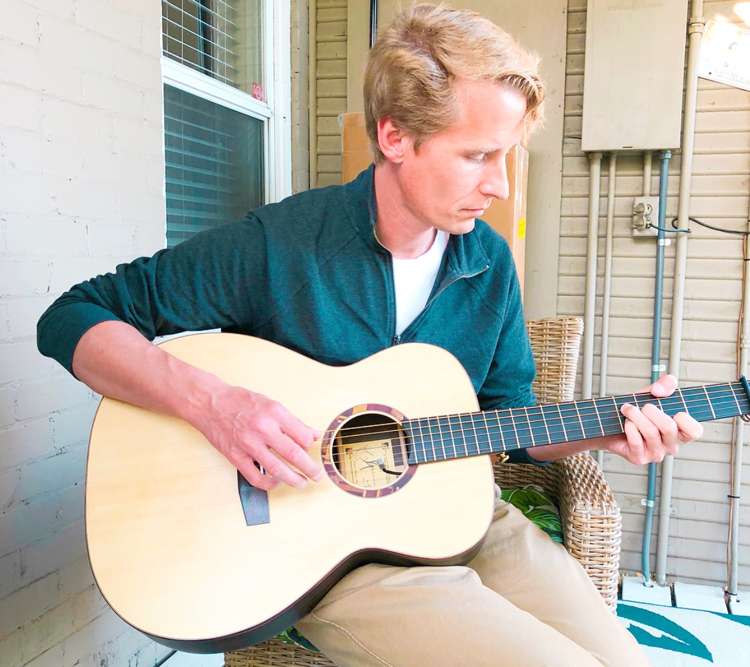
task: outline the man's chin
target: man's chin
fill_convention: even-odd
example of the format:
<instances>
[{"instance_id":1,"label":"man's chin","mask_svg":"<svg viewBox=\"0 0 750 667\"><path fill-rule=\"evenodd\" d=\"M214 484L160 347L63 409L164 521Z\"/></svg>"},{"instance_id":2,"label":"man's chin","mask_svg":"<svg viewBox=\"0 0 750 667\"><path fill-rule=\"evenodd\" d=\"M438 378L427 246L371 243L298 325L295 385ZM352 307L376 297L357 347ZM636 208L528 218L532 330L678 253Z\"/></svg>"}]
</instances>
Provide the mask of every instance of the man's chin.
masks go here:
<instances>
[{"instance_id":1,"label":"man's chin","mask_svg":"<svg viewBox=\"0 0 750 667\"><path fill-rule=\"evenodd\" d=\"M471 217L469 218L464 218L458 221L454 226L454 230L451 230L451 233L456 234L465 234L470 232L474 229L476 222L476 217Z\"/></svg>"}]
</instances>

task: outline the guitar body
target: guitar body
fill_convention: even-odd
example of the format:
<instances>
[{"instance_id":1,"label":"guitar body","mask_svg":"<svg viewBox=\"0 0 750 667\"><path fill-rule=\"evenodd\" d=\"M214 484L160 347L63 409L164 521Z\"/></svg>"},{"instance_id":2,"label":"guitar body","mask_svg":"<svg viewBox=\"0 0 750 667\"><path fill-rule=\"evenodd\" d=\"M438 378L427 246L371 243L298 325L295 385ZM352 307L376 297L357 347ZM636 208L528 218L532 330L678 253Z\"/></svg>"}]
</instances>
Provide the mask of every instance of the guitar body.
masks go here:
<instances>
[{"instance_id":1,"label":"guitar body","mask_svg":"<svg viewBox=\"0 0 750 667\"><path fill-rule=\"evenodd\" d=\"M329 367L261 339L231 334L197 334L170 340L162 345L170 353L235 385L246 387L278 400L305 423L325 433L310 454L322 460L327 475L302 491L282 485L266 493L243 484L233 466L196 430L180 419L163 416L111 399L102 399L92 429L86 477L86 530L89 558L98 586L112 609L131 625L161 643L192 652L222 652L270 638L306 614L339 579L356 566L373 561L400 564L454 564L468 561L477 551L492 519L494 489L489 456L476 456L415 466L406 462L409 444L398 436L398 419L478 410L477 400L469 379L459 362L445 350L420 343L392 347L348 367Z\"/></svg>"}]
</instances>

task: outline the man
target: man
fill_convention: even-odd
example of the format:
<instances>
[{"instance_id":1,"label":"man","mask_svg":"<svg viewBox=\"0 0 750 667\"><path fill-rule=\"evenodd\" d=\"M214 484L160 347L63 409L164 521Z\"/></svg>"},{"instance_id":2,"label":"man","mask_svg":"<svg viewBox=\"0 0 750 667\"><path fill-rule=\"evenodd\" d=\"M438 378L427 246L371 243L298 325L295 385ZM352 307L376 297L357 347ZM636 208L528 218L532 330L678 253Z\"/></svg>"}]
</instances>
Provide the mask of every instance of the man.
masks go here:
<instances>
[{"instance_id":1,"label":"man","mask_svg":"<svg viewBox=\"0 0 750 667\"><path fill-rule=\"evenodd\" d=\"M373 47L365 79L366 117L376 163L349 185L306 192L250 213L244 221L206 232L171 250L118 267L117 272L77 285L52 305L39 322L39 347L99 393L183 418L197 428L255 486L267 489L280 482L299 487L322 479L321 464L307 453L317 434L279 404L246 388L228 386L215 376L181 362L146 340L176 331L216 328L262 336L330 364L350 364L390 345L417 340L443 346L455 354L466 368L484 409L532 404L533 364L521 309L519 289L508 247L479 218L494 199L509 196L504 162L508 151L530 131L540 115L543 92L534 61L503 32L474 13L420 5L399 16ZM647 664L636 643L611 615L579 564L507 504L499 502L484 547L466 567L403 568L374 564L358 568L338 583L298 626L303 634L341 665L488 665L633 666ZM540 463L588 449L606 449L639 464L657 460L700 435L702 427L685 413L671 418L654 407L624 406L625 436L536 448L531 456ZM655 395L669 395L676 385L668 376L649 388Z\"/></svg>"}]
</instances>

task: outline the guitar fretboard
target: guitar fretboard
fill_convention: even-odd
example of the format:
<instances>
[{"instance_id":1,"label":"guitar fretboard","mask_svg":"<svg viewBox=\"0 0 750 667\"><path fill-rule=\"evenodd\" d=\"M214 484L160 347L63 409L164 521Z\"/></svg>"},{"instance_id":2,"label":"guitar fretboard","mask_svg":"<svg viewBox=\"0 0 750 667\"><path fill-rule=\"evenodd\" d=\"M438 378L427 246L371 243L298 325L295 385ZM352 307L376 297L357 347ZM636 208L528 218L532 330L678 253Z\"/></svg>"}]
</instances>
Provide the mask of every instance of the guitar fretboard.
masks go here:
<instances>
[{"instance_id":1,"label":"guitar fretboard","mask_svg":"<svg viewBox=\"0 0 750 667\"><path fill-rule=\"evenodd\" d=\"M484 454L499 453L543 445L583 440L624 433L624 418L619 410L624 403L631 403L641 408L651 402L671 416L685 411L698 421L709 421L750 414L750 399L744 377L739 382L700 386L676 390L671 396L659 399L648 393L630 394L578 401L421 418L406 420L402 423L410 441L409 464L416 464Z\"/></svg>"}]
</instances>

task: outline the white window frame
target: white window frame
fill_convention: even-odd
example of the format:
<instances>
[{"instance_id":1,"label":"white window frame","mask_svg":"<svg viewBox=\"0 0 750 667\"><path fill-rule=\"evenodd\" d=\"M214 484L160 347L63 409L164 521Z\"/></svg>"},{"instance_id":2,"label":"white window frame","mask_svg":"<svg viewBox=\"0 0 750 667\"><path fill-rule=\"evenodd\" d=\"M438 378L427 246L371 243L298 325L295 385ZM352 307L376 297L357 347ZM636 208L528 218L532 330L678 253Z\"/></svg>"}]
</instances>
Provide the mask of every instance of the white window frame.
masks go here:
<instances>
[{"instance_id":1,"label":"white window frame","mask_svg":"<svg viewBox=\"0 0 750 667\"><path fill-rule=\"evenodd\" d=\"M290 31L291 9L290 0L263 0L262 6L263 18L263 79L266 102L259 101L247 93L204 74L162 54L161 59L162 83L179 89L222 106L260 120L264 122L264 166L265 202L269 203L278 201L291 194L291 54Z\"/></svg>"}]
</instances>

